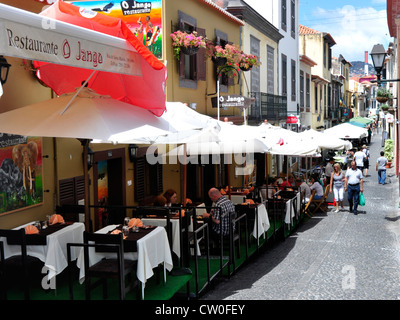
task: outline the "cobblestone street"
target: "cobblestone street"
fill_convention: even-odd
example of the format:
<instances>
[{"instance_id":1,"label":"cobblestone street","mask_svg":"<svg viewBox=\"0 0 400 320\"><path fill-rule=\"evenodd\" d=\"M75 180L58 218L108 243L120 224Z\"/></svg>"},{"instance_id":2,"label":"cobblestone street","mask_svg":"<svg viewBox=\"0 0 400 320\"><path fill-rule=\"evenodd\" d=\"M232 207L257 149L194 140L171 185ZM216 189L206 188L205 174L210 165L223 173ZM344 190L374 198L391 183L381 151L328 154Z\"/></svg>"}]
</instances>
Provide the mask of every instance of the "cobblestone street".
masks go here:
<instances>
[{"instance_id":1,"label":"cobblestone street","mask_svg":"<svg viewBox=\"0 0 400 320\"><path fill-rule=\"evenodd\" d=\"M387 170L387 185L379 185L375 168L376 160L383 149L381 145L381 135L374 135L370 146L371 156L368 176L364 180L364 192L366 199L366 206L360 207L358 216L348 211L348 207L338 213L334 213L334 208L330 206L327 214L317 214L313 218L303 222L297 230L283 242L278 242L273 248L266 251L256 259L240 270L234 276L219 283L213 290L208 292L202 299L252 300L367 300L400 300L400 227L399 186L395 171L395 166Z\"/></svg>"}]
</instances>

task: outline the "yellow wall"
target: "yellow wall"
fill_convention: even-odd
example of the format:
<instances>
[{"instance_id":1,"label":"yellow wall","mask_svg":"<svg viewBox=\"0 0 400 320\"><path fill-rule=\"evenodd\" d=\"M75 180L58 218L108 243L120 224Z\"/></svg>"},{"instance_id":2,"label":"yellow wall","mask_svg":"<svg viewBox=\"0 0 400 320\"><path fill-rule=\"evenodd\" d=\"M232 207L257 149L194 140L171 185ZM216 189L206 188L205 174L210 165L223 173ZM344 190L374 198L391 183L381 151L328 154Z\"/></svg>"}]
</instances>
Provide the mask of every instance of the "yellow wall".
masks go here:
<instances>
[{"instance_id":1,"label":"yellow wall","mask_svg":"<svg viewBox=\"0 0 400 320\"><path fill-rule=\"evenodd\" d=\"M222 31L228 35L228 41L240 45L240 25L226 17L216 9L212 8L201 1L195 0L179 1L181 0L168 0L164 2L164 41L163 46L165 51L163 56L166 56L166 62L168 71L167 90L167 101L177 101L185 103L197 103L197 111L201 113L216 116L217 114L217 109L211 107L211 96L206 95L216 93L216 78L214 75L214 67L211 59L207 58L207 68L206 73L207 81L197 81L197 89L189 89L179 87L179 82L178 63L173 54L172 40L170 34L174 32L178 22L178 11L181 11L197 20L197 27L201 28L206 30L206 36L211 40L215 40L215 29ZM221 115L241 115L239 108L229 108L225 111L221 109ZM229 86L229 93L239 94L240 90L239 85Z\"/></svg>"}]
</instances>

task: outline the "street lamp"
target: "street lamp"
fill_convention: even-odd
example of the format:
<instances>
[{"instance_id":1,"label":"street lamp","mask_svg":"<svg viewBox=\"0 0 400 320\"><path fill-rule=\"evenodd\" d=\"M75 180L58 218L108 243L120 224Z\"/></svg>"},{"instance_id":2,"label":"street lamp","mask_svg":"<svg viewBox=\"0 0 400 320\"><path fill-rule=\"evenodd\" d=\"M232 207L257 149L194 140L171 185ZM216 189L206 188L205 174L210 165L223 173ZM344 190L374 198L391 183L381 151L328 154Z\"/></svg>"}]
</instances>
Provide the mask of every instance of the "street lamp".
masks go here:
<instances>
[{"instance_id":1,"label":"street lamp","mask_svg":"<svg viewBox=\"0 0 400 320\"><path fill-rule=\"evenodd\" d=\"M370 54L373 62L374 68L377 74L377 82L379 88L380 84L381 72L383 68L386 55L386 51L383 46L382 44L375 44Z\"/></svg>"},{"instance_id":2,"label":"street lamp","mask_svg":"<svg viewBox=\"0 0 400 320\"><path fill-rule=\"evenodd\" d=\"M0 55L0 81L1 85L5 84L7 80L9 70L11 66L4 57L5 56Z\"/></svg>"}]
</instances>

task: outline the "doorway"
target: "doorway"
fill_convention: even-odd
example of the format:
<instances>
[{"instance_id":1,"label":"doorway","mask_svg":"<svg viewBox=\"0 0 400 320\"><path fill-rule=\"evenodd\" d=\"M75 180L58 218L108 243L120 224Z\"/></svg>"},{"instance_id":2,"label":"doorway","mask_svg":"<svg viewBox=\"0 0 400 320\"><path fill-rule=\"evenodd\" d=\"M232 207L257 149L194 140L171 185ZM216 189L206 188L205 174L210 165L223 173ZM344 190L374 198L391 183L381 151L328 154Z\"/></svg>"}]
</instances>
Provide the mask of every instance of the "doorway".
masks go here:
<instances>
[{"instance_id":1,"label":"doorway","mask_svg":"<svg viewBox=\"0 0 400 320\"><path fill-rule=\"evenodd\" d=\"M109 224L118 224L122 223L126 213L123 208L111 208L114 206L124 206L126 203L125 172L125 149L114 149L94 153L93 178L93 188L95 211L95 229L97 230Z\"/></svg>"}]
</instances>

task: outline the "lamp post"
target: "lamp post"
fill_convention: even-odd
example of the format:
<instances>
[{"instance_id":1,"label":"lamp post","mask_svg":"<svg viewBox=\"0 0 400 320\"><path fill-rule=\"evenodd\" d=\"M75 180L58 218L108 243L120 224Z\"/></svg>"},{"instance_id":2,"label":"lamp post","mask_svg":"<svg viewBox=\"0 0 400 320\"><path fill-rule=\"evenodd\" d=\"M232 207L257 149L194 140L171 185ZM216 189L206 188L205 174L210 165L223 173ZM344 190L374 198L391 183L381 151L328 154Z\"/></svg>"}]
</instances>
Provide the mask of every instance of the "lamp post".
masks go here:
<instances>
[{"instance_id":1,"label":"lamp post","mask_svg":"<svg viewBox=\"0 0 400 320\"><path fill-rule=\"evenodd\" d=\"M5 84L6 83L9 71L9 70L11 66L4 57L5 56L0 55L0 81L1 85Z\"/></svg>"},{"instance_id":2,"label":"lamp post","mask_svg":"<svg viewBox=\"0 0 400 320\"><path fill-rule=\"evenodd\" d=\"M377 74L377 83L378 87L380 87L381 81L381 72L383 68L385 60L386 55L386 51L383 46L382 44L376 44L372 49L371 53L370 54L371 57L373 62L374 68Z\"/></svg>"}]
</instances>

